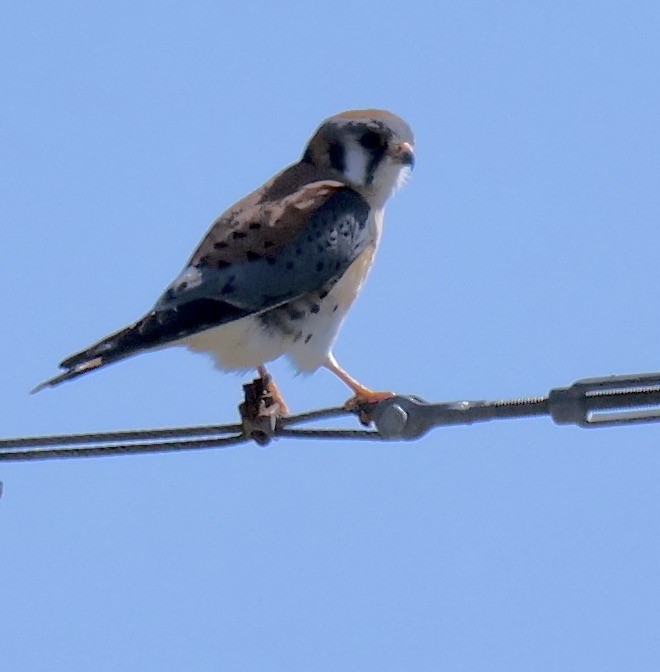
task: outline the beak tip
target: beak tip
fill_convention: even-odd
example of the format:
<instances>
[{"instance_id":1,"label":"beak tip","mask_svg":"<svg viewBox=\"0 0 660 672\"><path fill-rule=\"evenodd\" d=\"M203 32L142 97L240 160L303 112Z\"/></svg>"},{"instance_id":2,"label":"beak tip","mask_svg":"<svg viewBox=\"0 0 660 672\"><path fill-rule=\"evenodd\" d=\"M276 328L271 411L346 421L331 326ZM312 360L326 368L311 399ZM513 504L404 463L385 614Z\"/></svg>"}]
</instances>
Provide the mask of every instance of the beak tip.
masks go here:
<instances>
[{"instance_id":1,"label":"beak tip","mask_svg":"<svg viewBox=\"0 0 660 672\"><path fill-rule=\"evenodd\" d=\"M415 156L413 148L411 144L407 142L403 142L397 146L396 151L394 155L397 161L401 163L402 165L409 166L411 170L414 169L415 163Z\"/></svg>"}]
</instances>

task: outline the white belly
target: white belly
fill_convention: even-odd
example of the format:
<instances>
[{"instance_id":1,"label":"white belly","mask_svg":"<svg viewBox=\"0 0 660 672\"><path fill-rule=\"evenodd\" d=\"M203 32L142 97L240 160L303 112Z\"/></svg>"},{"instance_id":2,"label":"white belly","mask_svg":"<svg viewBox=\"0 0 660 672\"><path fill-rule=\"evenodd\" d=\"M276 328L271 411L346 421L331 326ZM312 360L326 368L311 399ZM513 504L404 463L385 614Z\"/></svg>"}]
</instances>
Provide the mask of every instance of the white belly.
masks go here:
<instances>
[{"instance_id":1,"label":"white belly","mask_svg":"<svg viewBox=\"0 0 660 672\"><path fill-rule=\"evenodd\" d=\"M244 371L257 368L261 364L280 357L288 348L288 343L283 336L279 339L265 332L257 317L251 316L227 324L204 331L189 337L180 343L195 352L203 353L211 356L217 368L230 371Z\"/></svg>"}]
</instances>

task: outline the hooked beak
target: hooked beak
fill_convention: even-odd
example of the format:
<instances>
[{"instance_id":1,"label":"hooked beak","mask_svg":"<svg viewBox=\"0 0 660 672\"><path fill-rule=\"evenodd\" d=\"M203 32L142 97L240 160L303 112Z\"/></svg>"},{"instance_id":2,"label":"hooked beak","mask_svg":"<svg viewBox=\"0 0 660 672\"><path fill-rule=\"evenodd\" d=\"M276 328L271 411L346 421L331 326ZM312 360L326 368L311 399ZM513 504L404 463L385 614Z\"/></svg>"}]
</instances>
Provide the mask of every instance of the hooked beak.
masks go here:
<instances>
[{"instance_id":1,"label":"hooked beak","mask_svg":"<svg viewBox=\"0 0 660 672\"><path fill-rule=\"evenodd\" d=\"M390 155L393 160L403 165L407 165L413 170L415 162L415 157L413 148L411 144L407 142L402 142L392 148Z\"/></svg>"}]
</instances>

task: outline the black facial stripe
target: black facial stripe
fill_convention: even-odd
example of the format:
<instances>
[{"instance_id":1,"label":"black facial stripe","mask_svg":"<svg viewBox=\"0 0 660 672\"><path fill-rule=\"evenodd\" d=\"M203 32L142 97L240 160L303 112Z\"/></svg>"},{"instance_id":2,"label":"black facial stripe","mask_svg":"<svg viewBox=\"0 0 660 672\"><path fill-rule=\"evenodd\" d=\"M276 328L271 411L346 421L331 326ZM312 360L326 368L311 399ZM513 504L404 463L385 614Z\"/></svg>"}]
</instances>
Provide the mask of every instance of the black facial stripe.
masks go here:
<instances>
[{"instance_id":1,"label":"black facial stripe","mask_svg":"<svg viewBox=\"0 0 660 672\"><path fill-rule=\"evenodd\" d=\"M383 159L385 155L387 147L383 146L371 151L371 156L369 162L367 166L365 177L365 184L369 185L372 183L376 169Z\"/></svg>"},{"instance_id":2,"label":"black facial stripe","mask_svg":"<svg viewBox=\"0 0 660 672\"><path fill-rule=\"evenodd\" d=\"M369 154L369 160L366 167L364 179L366 185L370 185L373 181L376 170L386 154L388 144L391 139L392 133L385 125L378 121L375 122L371 121L367 123L361 122L354 122L347 125L354 135L357 141ZM369 148L365 148L361 141L364 135L374 133L381 137L382 145Z\"/></svg>"},{"instance_id":3,"label":"black facial stripe","mask_svg":"<svg viewBox=\"0 0 660 672\"><path fill-rule=\"evenodd\" d=\"M332 168L340 172L343 172L345 168L345 152L344 147L339 141L331 141L328 148L329 158Z\"/></svg>"}]
</instances>

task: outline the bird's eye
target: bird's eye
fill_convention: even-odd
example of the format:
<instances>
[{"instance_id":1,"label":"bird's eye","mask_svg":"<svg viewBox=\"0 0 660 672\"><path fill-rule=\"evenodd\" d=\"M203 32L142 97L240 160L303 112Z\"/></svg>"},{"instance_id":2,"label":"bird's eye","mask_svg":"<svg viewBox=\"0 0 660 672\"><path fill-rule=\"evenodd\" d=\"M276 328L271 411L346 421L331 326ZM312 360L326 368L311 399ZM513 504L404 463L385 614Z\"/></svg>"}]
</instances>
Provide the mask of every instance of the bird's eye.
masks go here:
<instances>
[{"instance_id":1,"label":"bird's eye","mask_svg":"<svg viewBox=\"0 0 660 672\"><path fill-rule=\"evenodd\" d=\"M368 150L374 150L383 147L385 143L381 135L374 131L367 131L361 135L359 139L360 145L364 148Z\"/></svg>"}]
</instances>

